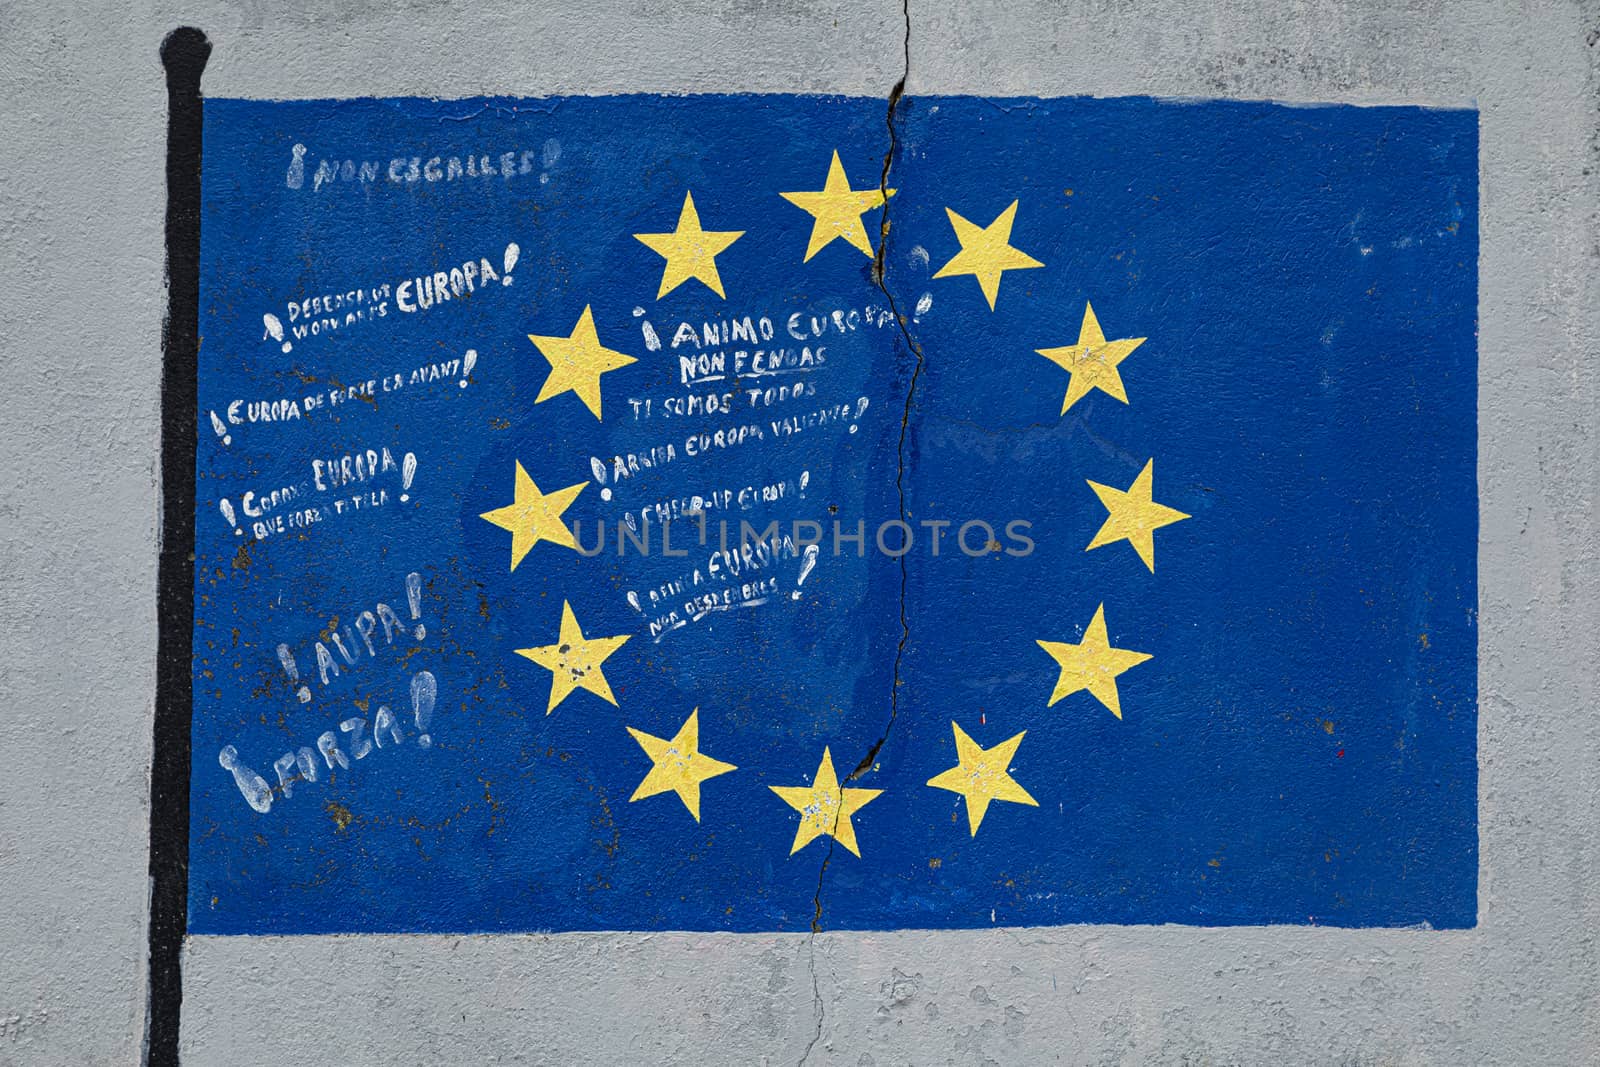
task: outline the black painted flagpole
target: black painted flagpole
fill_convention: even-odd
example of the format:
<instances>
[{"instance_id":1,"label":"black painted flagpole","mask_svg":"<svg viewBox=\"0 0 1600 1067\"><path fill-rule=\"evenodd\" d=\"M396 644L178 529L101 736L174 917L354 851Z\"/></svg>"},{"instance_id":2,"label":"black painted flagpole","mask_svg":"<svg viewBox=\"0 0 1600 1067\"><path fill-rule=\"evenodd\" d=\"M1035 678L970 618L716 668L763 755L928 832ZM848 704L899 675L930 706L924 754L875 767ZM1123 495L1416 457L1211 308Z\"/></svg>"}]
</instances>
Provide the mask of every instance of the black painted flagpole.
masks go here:
<instances>
[{"instance_id":1,"label":"black painted flagpole","mask_svg":"<svg viewBox=\"0 0 1600 1067\"><path fill-rule=\"evenodd\" d=\"M190 665L193 629L192 569L194 537L200 236L202 101L199 83L212 46L202 31L187 27L174 30L162 43L160 55L166 72L169 114L166 165L167 195L165 229L168 308L164 324L161 408L161 504L159 536L157 685L153 734L150 817L148 976L144 1063L158 1067L178 1064L182 989L181 956L186 931L192 700Z\"/></svg>"}]
</instances>

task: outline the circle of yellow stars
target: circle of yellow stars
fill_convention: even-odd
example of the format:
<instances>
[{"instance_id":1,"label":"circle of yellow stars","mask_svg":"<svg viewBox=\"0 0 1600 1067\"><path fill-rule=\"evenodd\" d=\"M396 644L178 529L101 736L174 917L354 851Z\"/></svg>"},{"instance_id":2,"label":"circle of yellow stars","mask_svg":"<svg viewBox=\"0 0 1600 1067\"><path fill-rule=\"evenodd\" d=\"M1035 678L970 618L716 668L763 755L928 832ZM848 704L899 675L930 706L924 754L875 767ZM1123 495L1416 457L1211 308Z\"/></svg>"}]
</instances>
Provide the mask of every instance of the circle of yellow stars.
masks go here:
<instances>
[{"instance_id":1,"label":"circle of yellow stars","mask_svg":"<svg viewBox=\"0 0 1600 1067\"><path fill-rule=\"evenodd\" d=\"M993 802L1038 807L1035 799L1011 774L1025 730L985 748L952 720L955 765L927 780L926 787L956 793L964 802L970 835L975 838ZM651 765L628 800L632 803L672 793L696 822L701 820L702 785L739 768L701 751L700 709L695 707L669 738L625 726ZM1153 656L1113 645L1102 602L1076 641L1037 640L1059 671L1047 707L1085 691L1121 721L1123 712L1117 678ZM601 377L638 361L600 342L591 307L586 304L568 335L527 335L550 369L534 403L546 403L570 391L598 421L602 418ZM861 857L853 818L884 791L850 786L861 770L841 780L826 745L808 785L768 787L798 817L791 856L823 836ZM780 192L781 198L813 217L804 263L838 241L871 258L875 252L862 216L885 205L898 191L877 184L852 189L837 150L833 151L821 190ZM603 665L632 635L586 635L570 603L565 600L553 642L514 651L550 673L547 716L580 689L617 708ZM1043 268L1046 264L1012 244L1020 203L1015 198L985 226L945 207L957 249L932 278L973 277L989 309L995 311L1006 272ZM686 190L674 229L632 235L664 260L657 299L692 281L726 300L717 262L747 231L705 229L691 190ZM1076 342L1035 351L1068 374L1060 415L1096 390L1126 405L1130 403L1121 367L1148 338L1107 338L1091 303L1086 300ZM1084 552L1127 541L1146 568L1155 573L1154 532L1192 516L1155 500L1153 457L1126 489L1087 480L1107 515ZM577 551L577 540L562 518L587 483L583 481L545 494L517 461L514 466L512 502L480 516L512 535L510 568L513 572L540 541Z\"/></svg>"}]
</instances>

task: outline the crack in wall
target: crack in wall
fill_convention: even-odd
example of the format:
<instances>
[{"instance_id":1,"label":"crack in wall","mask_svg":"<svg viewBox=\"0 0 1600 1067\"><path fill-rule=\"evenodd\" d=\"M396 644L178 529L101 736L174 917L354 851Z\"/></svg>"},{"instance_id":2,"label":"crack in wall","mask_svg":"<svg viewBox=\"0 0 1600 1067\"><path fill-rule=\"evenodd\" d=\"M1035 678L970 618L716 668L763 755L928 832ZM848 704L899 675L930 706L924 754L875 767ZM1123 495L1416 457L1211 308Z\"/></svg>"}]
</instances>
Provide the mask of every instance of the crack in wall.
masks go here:
<instances>
[{"instance_id":1,"label":"crack in wall","mask_svg":"<svg viewBox=\"0 0 1600 1067\"><path fill-rule=\"evenodd\" d=\"M813 1005L815 1016L815 1029L798 1062L798 1067L803 1067L822 1037L825 1017L825 1008L816 971L816 937L820 932L822 880L832 853L832 838L819 874L817 892L814 898L814 912L811 924L811 931L807 939L808 963L812 987Z\"/></svg>"},{"instance_id":2,"label":"crack in wall","mask_svg":"<svg viewBox=\"0 0 1600 1067\"><path fill-rule=\"evenodd\" d=\"M825 1008L816 971L816 939L821 930L822 902L821 897L824 878L833 853L835 839L830 833L824 859L819 869L817 888L813 900L814 908L809 935L807 939L808 963L812 986L813 1004L816 1017L815 1030L799 1061L799 1067L803 1067L822 1037L825 1015ZM836 830L838 816L836 812L834 826Z\"/></svg>"},{"instance_id":3,"label":"crack in wall","mask_svg":"<svg viewBox=\"0 0 1600 1067\"><path fill-rule=\"evenodd\" d=\"M890 231L888 182L893 160L899 142L895 126L896 110L902 98L909 75L911 38L910 0L903 0L902 11L904 25L902 74L889 93L885 121L889 141L880 175L881 208L879 240L872 271L873 282L882 290L894 320L916 360L908 383L897 449L896 488L900 521L908 520L904 485L905 451L916 387L926 360L923 351L909 331L907 318L901 313L886 280L888 238ZM889 719L881 736L841 783L841 787L871 771L897 720L899 705L900 672L910 633L906 609L909 576L904 554L898 560L900 570L899 615L901 630L893 664ZM819 870L807 947L816 1027L797 1064L804 1067L823 1036L826 1013L816 969L816 939L822 931L822 893L826 872L833 856L836 839L830 832L826 854ZM834 816L834 831L843 808L839 804Z\"/></svg>"},{"instance_id":4,"label":"crack in wall","mask_svg":"<svg viewBox=\"0 0 1600 1067\"><path fill-rule=\"evenodd\" d=\"M896 110L903 96L910 65L910 25L909 0L904 0L904 71L889 95L886 121L889 143L880 177L880 191L883 197L878 246L873 268L873 279L884 295L895 323L916 360L907 387L897 450L896 488L900 521L906 523L909 517L904 486L906 446L916 387L925 363L923 350L909 331L907 317L902 313L887 283L887 249L890 230L888 181L894 155L899 143L895 126ZM872 769L895 724L898 714L902 664L910 633L906 607L908 588L907 553L897 557L900 571L899 616L901 632L894 657L889 719L883 733L844 781L855 781Z\"/></svg>"}]
</instances>

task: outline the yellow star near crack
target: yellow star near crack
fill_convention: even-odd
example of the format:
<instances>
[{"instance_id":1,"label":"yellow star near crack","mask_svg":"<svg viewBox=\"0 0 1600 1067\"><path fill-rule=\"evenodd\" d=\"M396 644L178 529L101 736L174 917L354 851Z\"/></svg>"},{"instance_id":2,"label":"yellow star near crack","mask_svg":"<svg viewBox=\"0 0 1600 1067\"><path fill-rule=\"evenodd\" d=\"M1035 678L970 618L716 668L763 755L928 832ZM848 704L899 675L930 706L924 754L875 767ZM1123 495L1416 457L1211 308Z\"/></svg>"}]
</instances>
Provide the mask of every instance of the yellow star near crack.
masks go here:
<instances>
[{"instance_id":1,"label":"yellow star near crack","mask_svg":"<svg viewBox=\"0 0 1600 1067\"><path fill-rule=\"evenodd\" d=\"M1047 706L1052 706L1066 696L1086 689L1120 720L1122 716L1116 678L1129 669L1152 658L1149 654L1110 647L1102 603L1085 631L1082 642L1077 644L1040 640L1036 642L1059 664L1060 674Z\"/></svg>"},{"instance_id":2,"label":"yellow star near crack","mask_svg":"<svg viewBox=\"0 0 1600 1067\"><path fill-rule=\"evenodd\" d=\"M994 311L1002 275L1005 270L1040 268L1044 264L1010 245L1010 238L1018 203L1015 199L988 227L979 227L947 207L946 211L961 247L960 251L933 275L934 279L964 274L974 274L990 307Z\"/></svg>"},{"instance_id":3,"label":"yellow star near crack","mask_svg":"<svg viewBox=\"0 0 1600 1067\"><path fill-rule=\"evenodd\" d=\"M651 759L653 766L629 799L633 802L669 791L675 792L696 821L700 821L700 784L706 780L735 770L736 766L709 757L699 751L698 707L696 708L671 740L662 739L628 726L628 732Z\"/></svg>"},{"instance_id":4,"label":"yellow star near crack","mask_svg":"<svg viewBox=\"0 0 1600 1067\"><path fill-rule=\"evenodd\" d=\"M585 637L568 602L564 600L558 640L555 644L525 649L516 649L516 653L552 672L552 685L547 708L547 715L577 688L585 689L616 707L617 702L603 673L602 663L632 636L620 635L608 637Z\"/></svg>"},{"instance_id":5,"label":"yellow star near crack","mask_svg":"<svg viewBox=\"0 0 1600 1067\"><path fill-rule=\"evenodd\" d=\"M1124 539L1128 540L1150 571L1154 572L1153 530L1192 517L1176 509L1154 502L1152 498L1153 462L1151 458L1126 492L1091 481L1087 482L1108 510L1108 517L1085 550L1090 550Z\"/></svg>"},{"instance_id":6,"label":"yellow star near crack","mask_svg":"<svg viewBox=\"0 0 1600 1067\"><path fill-rule=\"evenodd\" d=\"M860 216L866 211L881 205L897 190L874 187L860 190L851 190L836 149L833 154L823 189L819 191L783 192L779 195L812 215L814 220L807 250L802 262L807 262L820 250L837 238L842 238L869 257L873 257L873 250Z\"/></svg>"},{"instance_id":7,"label":"yellow star near crack","mask_svg":"<svg viewBox=\"0 0 1600 1067\"><path fill-rule=\"evenodd\" d=\"M534 545L543 539L574 550L578 547L572 533L561 521L561 515L588 483L580 483L543 495L520 463L516 461L513 503L481 514L480 518L512 533L512 550L510 570L514 571Z\"/></svg>"},{"instance_id":8,"label":"yellow star near crack","mask_svg":"<svg viewBox=\"0 0 1600 1067\"><path fill-rule=\"evenodd\" d=\"M985 751L952 720L959 764L927 781L928 786L958 793L965 799L971 834L975 837L991 801L999 800L1038 807L1037 801L1010 776L1008 769L1025 734L1021 732Z\"/></svg>"},{"instance_id":9,"label":"yellow star near crack","mask_svg":"<svg viewBox=\"0 0 1600 1067\"><path fill-rule=\"evenodd\" d=\"M875 789L841 788L831 758L830 752L826 747L811 787L768 787L802 816L790 854L794 854L819 836L830 836L860 858L851 816L883 792Z\"/></svg>"},{"instance_id":10,"label":"yellow star near crack","mask_svg":"<svg viewBox=\"0 0 1600 1067\"><path fill-rule=\"evenodd\" d=\"M1147 338L1132 338L1107 341L1090 303L1087 302L1077 343L1070 346L1036 350L1038 354L1057 364L1069 372L1069 382L1061 410L1062 415L1092 389L1099 389L1125 404L1129 401L1117 366L1144 342Z\"/></svg>"},{"instance_id":11,"label":"yellow star near crack","mask_svg":"<svg viewBox=\"0 0 1600 1067\"><path fill-rule=\"evenodd\" d=\"M600 375L636 362L636 358L604 347L599 342L590 305L586 306L569 337L526 335L552 367L535 401L536 405L567 391L574 392L597 419L601 418L601 398Z\"/></svg>"},{"instance_id":12,"label":"yellow star near crack","mask_svg":"<svg viewBox=\"0 0 1600 1067\"><path fill-rule=\"evenodd\" d=\"M703 231L691 194L687 191L676 229L670 233L645 233L632 236L666 259L657 300L691 278L698 279L720 297L726 298L714 258L743 235L745 231Z\"/></svg>"}]
</instances>

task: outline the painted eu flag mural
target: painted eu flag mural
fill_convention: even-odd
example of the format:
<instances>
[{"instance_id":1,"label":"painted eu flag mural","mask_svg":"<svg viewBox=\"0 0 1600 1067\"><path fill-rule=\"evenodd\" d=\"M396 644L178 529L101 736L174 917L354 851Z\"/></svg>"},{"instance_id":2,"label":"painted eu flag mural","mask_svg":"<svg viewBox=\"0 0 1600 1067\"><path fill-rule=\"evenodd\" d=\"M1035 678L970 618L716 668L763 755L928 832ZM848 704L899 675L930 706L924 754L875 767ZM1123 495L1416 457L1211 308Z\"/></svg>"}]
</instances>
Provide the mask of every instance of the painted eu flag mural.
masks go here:
<instances>
[{"instance_id":1,"label":"painted eu flag mural","mask_svg":"<svg viewBox=\"0 0 1600 1067\"><path fill-rule=\"evenodd\" d=\"M673 929L750 931L1123 923L1472 926L1476 912L1476 113L1462 111L1083 99L902 98L889 121L875 98L641 96L518 100L207 101L204 144L190 909L193 933Z\"/></svg>"}]
</instances>

